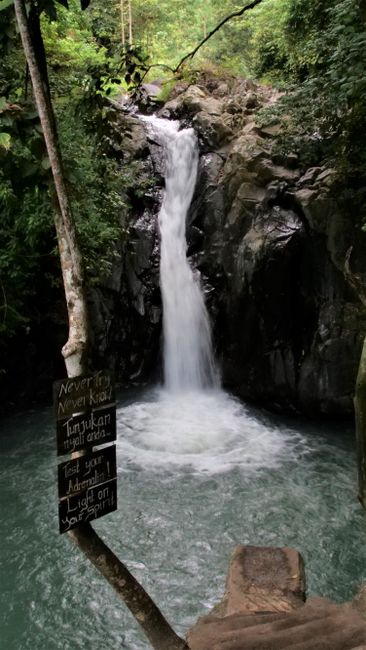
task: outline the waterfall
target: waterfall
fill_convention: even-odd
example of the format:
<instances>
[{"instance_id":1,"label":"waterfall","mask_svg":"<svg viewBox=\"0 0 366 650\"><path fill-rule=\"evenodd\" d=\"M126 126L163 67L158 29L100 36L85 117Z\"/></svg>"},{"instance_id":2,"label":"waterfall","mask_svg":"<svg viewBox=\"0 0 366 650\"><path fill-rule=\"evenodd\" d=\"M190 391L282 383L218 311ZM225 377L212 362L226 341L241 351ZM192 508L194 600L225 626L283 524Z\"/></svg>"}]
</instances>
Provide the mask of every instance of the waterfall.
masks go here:
<instances>
[{"instance_id":1,"label":"waterfall","mask_svg":"<svg viewBox=\"0 0 366 650\"><path fill-rule=\"evenodd\" d=\"M164 375L166 388L171 391L197 390L216 386L218 382L212 347L211 328L200 283L200 276L198 270L192 270L186 255L186 217L193 195L197 176L198 160L198 148L195 133L191 128L180 130L178 122L153 117L143 119L147 123L150 135L164 148L166 161L165 168L165 192L159 216L159 225L161 241L160 279L163 305L164 358Z\"/></svg>"}]
</instances>

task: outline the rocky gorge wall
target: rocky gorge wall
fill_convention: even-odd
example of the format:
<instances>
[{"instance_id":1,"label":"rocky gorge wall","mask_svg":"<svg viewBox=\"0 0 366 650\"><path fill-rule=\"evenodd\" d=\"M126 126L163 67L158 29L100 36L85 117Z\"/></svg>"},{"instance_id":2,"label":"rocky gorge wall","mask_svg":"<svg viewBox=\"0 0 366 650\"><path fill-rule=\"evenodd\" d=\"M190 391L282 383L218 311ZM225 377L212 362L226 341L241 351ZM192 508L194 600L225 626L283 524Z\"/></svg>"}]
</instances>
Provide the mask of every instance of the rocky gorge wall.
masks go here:
<instances>
[{"instance_id":1,"label":"rocky gorge wall","mask_svg":"<svg viewBox=\"0 0 366 650\"><path fill-rule=\"evenodd\" d=\"M200 145L199 176L187 226L188 253L193 265L200 270L214 329L214 336L224 384L240 396L275 407L312 413L351 413L355 379L366 322L362 306L344 278L344 262L348 248L354 244L353 264L357 267L366 251L366 241L351 207L340 203L337 196L337 176L334 170L320 167L304 169L295 153L280 155L274 146L278 133L278 125L260 128L255 122L257 109L276 100L274 92L245 81L230 85L225 82L213 81L202 85L184 87L158 112L161 116L180 120L196 129ZM124 143L131 160L142 159L145 174L153 176L155 188L143 193L128 215L129 237L119 264L107 284L91 294L95 360L107 358L123 381L146 379L158 365L161 330L161 310L159 286L159 247L157 221L162 185L162 156L158 145L148 141L139 119L121 113L120 121L125 133Z\"/></svg>"},{"instance_id":2,"label":"rocky gorge wall","mask_svg":"<svg viewBox=\"0 0 366 650\"><path fill-rule=\"evenodd\" d=\"M89 290L90 329L92 341L92 367L109 367L115 370L116 378L125 385L141 382L159 376L159 362L162 312L159 279L159 243L157 219L162 196L163 178L161 174L159 151L154 155L154 145L148 143L143 125L136 116L113 110L111 116L112 129L109 137L118 139L119 148L123 151L123 169L128 170L128 188L124 187L121 173L121 191L126 194L126 210L121 216L121 225L124 232L111 274L100 285Z\"/></svg>"}]
</instances>

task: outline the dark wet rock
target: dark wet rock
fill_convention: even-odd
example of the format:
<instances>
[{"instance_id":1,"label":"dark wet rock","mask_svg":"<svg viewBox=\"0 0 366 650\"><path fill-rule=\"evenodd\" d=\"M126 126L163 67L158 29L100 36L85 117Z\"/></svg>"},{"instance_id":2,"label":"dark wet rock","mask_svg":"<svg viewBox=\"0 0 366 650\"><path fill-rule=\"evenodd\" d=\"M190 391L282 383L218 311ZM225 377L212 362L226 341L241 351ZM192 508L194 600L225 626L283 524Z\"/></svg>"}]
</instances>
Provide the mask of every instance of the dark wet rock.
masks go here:
<instances>
[{"instance_id":1,"label":"dark wet rock","mask_svg":"<svg viewBox=\"0 0 366 650\"><path fill-rule=\"evenodd\" d=\"M93 346L93 364L98 367L104 363L114 368L118 379L125 383L137 380L141 381L150 377L155 367L158 354L161 329L161 301L159 285L159 262L158 239L156 224L156 215L147 211L130 227L129 238L120 260L115 266L115 274L119 279L119 287L101 286L90 291L90 307L92 322Z\"/></svg>"},{"instance_id":2,"label":"dark wet rock","mask_svg":"<svg viewBox=\"0 0 366 650\"><path fill-rule=\"evenodd\" d=\"M148 147L147 138L141 121L136 117L122 111L118 111L115 107L105 107L105 120L109 127L109 132L104 136L103 145L106 153L113 156L117 153L124 157L125 161L144 158L148 152Z\"/></svg>"},{"instance_id":3,"label":"dark wet rock","mask_svg":"<svg viewBox=\"0 0 366 650\"><path fill-rule=\"evenodd\" d=\"M156 368L161 334L161 302L159 282L159 239L157 217L161 200L161 187L164 162L160 146L148 140L143 124L136 118L121 113L118 118L121 136L121 147L123 151L123 161L130 186L120 189L126 193L126 208L121 217L121 247L116 253L111 273L100 285L89 290L89 308L91 319L92 351L92 363L94 367L108 366L115 370L117 379L124 383L143 381L149 378Z\"/></svg>"},{"instance_id":4,"label":"dark wet rock","mask_svg":"<svg viewBox=\"0 0 366 650\"><path fill-rule=\"evenodd\" d=\"M361 306L345 280L343 270L346 251L354 243L353 268L359 269L366 254L366 241L357 216L350 213L352 208L338 199L336 171L319 166L301 170L297 153L281 154L274 147L280 125L257 126L254 111L277 98L275 91L251 83L216 80L199 86L182 85L160 111L161 116L180 119L183 125L196 127L201 152L197 185L187 221L188 254L192 265L199 269L213 321L215 342L221 363L224 384L242 397L277 408L315 413L343 414L352 412L353 390L366 323ZM121 130L130 160L144 159L144 186L148 177L154 177L157 189L144 190L142 198L132 200L133 208L126 217L129 235L110 279L91 296L96 355L99 360L109 359L123 380L143 379L156 367L161 333L161 303L159 285L159 239L157 220L165 163L161 147L147 138L136 118L129 118Z\"/></svg>"},{"instance_id":5,"label":"dark wet rock","mask_svg":"<svg viewBox=\"0 0 366 650\"><path fill-rule=\"evenodd\" d=\"M272 155L273 143L281 130L278 124L258 127L248 110L257 109L267 101L272 101L270 91L244 85L240 92L231 90L230 96L213 91L211 97L203 88L191 87L167 104L171 114L195 125L200 140L202 153L196 190L189 216L188 240L189 250L202 273L213 287L208 303L213 316L216 344L221 358L224 383L242 397L281 408L326 413L346 413L352 411L352 395L366 322L360 305L344 279L343 269L346 251L355 237L354 225L347 210L337 199L335 170L319 166L300 172L298 154Z\"/></svg>"},{"instance_id":6,"label":"dark wet rock","mask_svg":"<svg viewBox=\"0 0 366 650\"><path fill-rule=\"evenodd\" d=\"M150 83L143 83L141 86L141 90L145 92L148 97L153 101L157 101L160 93L161 91L162 86L160 82L154 82Z\"/></svg>"}]
</instances>

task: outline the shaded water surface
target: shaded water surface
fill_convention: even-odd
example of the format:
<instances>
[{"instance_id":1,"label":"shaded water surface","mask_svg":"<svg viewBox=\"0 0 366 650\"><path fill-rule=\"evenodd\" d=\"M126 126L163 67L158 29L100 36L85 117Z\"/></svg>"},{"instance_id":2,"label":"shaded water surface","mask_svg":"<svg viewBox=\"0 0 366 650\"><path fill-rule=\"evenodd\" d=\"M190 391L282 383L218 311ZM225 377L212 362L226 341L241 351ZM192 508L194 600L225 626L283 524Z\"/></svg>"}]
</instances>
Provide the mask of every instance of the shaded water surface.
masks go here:
<instances>
[{"instance_id":1,"label":"shaded water surface","mask_svg":"<svg viewBox=\"0 0 366 650\"><path fill-rule=\"evenodd\" d=\"M329 596L338 600L350 598L358 582L366 577L366 522L355 497L356 479L353 436L344 425L337 427L281 420L245 407L223 392L189 393L175 397L156 390L126 394L118 410L118 511L94 524L151 593L182 635L198 616L206 612L222 594L229 555L236 544L289 545L301 550L305 558L309 593ZM1 423L0 509L1 515L0 602L0 650L117 650L144 650L148 647L128 611L67 538L58 534L56 480L55 432L49 410L24 413Z\"/></svg>"}]
</instances>

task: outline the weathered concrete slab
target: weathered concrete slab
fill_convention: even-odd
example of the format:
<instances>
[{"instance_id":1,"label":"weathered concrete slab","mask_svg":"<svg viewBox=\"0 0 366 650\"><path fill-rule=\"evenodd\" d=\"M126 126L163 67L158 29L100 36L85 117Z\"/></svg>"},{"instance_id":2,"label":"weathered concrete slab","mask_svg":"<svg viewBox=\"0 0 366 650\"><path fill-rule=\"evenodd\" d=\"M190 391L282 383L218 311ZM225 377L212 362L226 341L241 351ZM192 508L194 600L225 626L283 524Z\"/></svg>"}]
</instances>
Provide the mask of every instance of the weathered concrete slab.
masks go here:
<instances>
[{"instance_id":1,"label":"weathered concrete slab","mask_svg":"<svg viewBox=\"0 0 366 650\"><path fill-rule=\"evenodd\" d=\"M286 612L303 605L305 598L305 581L304 564L301 556L295 549L246 546L237 546L231 560L228 573L225 598L227 615L242 612Z\"/></svg>"},{"instance_id":2,"label":"weathered concrete slab","mask_svg":"<svg viewBox=\"0 0 366 650\"><path fill-rule=\"evenodd\" d=\"M267 548L238 546L235 550L229 568L225 596L222 602L208 615L201 618L189 632L187 638L190 650L300 650L366 650L366 622L362 616L361 597L353 604L349 603L340 605L323 598L311 598L305 603L305 579L303 562L300 554L292 548Z\"/></svg>"}]
</instances>

